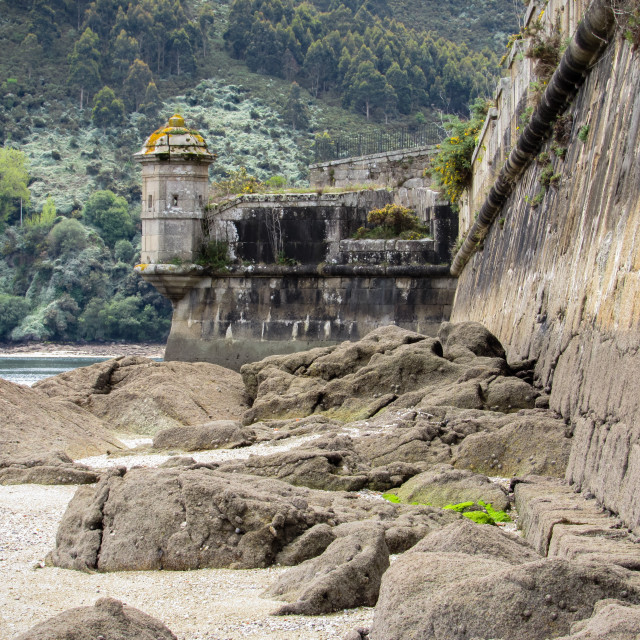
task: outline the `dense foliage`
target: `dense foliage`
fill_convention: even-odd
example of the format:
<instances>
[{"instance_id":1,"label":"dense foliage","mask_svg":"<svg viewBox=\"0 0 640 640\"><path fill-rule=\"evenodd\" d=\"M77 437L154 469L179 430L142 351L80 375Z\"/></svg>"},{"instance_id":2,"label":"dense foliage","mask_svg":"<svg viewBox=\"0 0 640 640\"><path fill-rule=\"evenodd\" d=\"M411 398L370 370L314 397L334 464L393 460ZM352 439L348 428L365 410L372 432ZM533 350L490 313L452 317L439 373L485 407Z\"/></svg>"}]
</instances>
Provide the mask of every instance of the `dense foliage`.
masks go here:
<instances>
[{"instance_id":1,"label":"dense foliage","mask_svg":"<svg viewBox=\"0 0 640 640\"><path fill-rule=\"evenodd\" d=\"M84 216L80 219L57 216L52 199L47 203L41 213L31 216L24 224L7 227L0 237L0 250L3 260L0 264L0 340L87 340L120 339L139 341L160 341L166 338L170 325L171 304L134 273L132 267L139 255L130 239L139 246L140 237L135 228L136 217L123 199L109 191L97 192L87 203ZM118 234L110 223L118 222ZM127 238L113 239L126 232Z\"/></svg>"},{"instance_id":2,"label":"dense foliage","mask_svg":"<svg viewBox=\"0 0 640 640\"><path fill-rule=\"evenodd\" d=\"M471 161L477 142L477 136L483 124L489 106L486 100L477 99L471 107L471 117L467 120L462 120L456 116L447 116L444 125L449 135L438 147L439 151L425 171L434 176L438 184L442 187L447 198L455 206L466 187L470 185L471 175Z\"/></svg>"},{"instance_id":3,"label":"dense foliage","mask_svg":"<svg viewBox=\"0 0 640 640\"><path fill-rule=\"evenodd\" d=\"M367 216L368 227L360 227L355 235L355 239L369 239L400 238L410 240L422 239L428 236L428 230L411 209L395 204L389 204L382 208L370 210Z\"/></svg>"},{"instance_id":4,"label":"dense foliage","mask_svg":"<svg viewBox=\"0 0 640 640\"><path fill-rule=\"evenodd\" d=\"M314 95L331 90L341 94L343 105L364 112L368 118L373 114L409 114L421 108L434 105L447 111L464 112L472 97L488 94L492 90L497 73L497 57L491 50L471 51L467 45L445 40L429 33L416 31L395 20L388 20L389 8L384 1L358 0L342 3L336 1L318 3L321 9L310 3L298 3L293 0L234 0L231 6L228 26L224 36L228 48L233 56L244 59L251 70L282 77L304 84Z\"/></svg>"}]
</instances>

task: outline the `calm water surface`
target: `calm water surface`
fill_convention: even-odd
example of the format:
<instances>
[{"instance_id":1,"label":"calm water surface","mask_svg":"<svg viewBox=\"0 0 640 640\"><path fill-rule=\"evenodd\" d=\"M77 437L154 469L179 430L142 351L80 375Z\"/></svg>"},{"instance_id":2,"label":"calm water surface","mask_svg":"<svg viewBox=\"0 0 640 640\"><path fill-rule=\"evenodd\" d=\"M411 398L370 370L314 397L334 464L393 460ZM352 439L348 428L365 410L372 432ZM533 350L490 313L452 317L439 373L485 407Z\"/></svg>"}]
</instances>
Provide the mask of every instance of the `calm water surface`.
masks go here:
<instances>
[{"instance_id":1,"label":"calm water surface","mask_svg":"<svg viewBox=\"0 0 640 640\"><path fill-rule=\"evenodd\" d=\"M39 380L52 376L80 367L87 366L110 359L109 357L0 357L0 377L15 383L31 386Z\"/></svg>"}]
</instances>

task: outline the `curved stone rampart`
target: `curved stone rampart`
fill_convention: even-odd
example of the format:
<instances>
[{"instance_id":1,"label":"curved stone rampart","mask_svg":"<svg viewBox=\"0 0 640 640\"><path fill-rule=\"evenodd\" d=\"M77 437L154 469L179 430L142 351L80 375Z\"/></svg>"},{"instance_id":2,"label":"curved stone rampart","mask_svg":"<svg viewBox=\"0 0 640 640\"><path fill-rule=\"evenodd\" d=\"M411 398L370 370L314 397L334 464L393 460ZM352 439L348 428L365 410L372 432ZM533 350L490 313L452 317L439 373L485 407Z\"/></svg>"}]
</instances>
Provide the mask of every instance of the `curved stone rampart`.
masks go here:
<instances>
[{"instance_id":1,"label":"curved stone rampart","mask_svg":"<svg viewBox=\"0 0 640 640\"><path fill-rule=\"evenodd\" d=\"M475 252L503 207L523 173L538 153L544 141L548 138L558 115L564 112L583 82L587 72L599 57L611 38L615 27L615 16L610 0L596 0L589 8L561 60L560 64L552 76L530 121L523 130L478 213L477 218L467 235L460 249L455 256L451 268L451 274L458 277L471 255Z\"/></svg>"},{"instance_id":2,"label":"curved stone rampart","mask_svg":"<svg viewBox=\"0 0 640 640\"><path fill-rule=\"evenodd\" d=\"M500 223L489 227L481 250L472 255L460 275L451 321L476 320L484 323L508 348L509 359L537 358L536 384L551 392L551 407L565 418L573 441L567 479L581 490L591 492L638 534L640 530L640 395L637 391L640 374L640 212L640 54L622 36L615 36L598 62L593 66L567 113L568 142L551 141L542 146L547 166L552 165L554 181L545 192L540 183L545 167L533 162L526 167L500 210ZM595 10L604 25L612 24L606 4L598 2Z\"/></svg>"}]
</instances>

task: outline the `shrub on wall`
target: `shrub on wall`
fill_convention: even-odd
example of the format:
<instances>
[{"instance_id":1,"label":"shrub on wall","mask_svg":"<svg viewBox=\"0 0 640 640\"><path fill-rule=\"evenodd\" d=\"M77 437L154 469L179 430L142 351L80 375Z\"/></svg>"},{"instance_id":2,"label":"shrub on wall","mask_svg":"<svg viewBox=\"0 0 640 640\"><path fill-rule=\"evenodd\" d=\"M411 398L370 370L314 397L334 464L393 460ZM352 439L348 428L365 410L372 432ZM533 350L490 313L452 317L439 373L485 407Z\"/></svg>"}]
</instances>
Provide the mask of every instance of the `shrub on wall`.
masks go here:
<instances>
[{"instance_id":1,"label":"shrub on wall","mask_svg":"<svg viewBox=\"0 0 640 640\"><path fill-rule=\"evenodd\" d=\"M395 238L400 237L404 239L420 239L428 236L428 229L420 221L411 209L394 204L388 204L384 208L371 210L368 214L367 219L372 228L360 227L355 235L356 239L372 239Z\"/></svg>"},{"instance_id":2,"label":"shrub on wall","mask_svg":"<svg viewBox=\"0 0 640 640\"><path fill-rule=\"evenodd\" d=\"M471 116L466 122L455 116L448 116L445 125L449 135L438 147L439 151L431 161L424 173L435 177L437 184L442 187L445 195L455 208L464 190L471 184L471 161L477 142L477 136L484 122L490 103L482 99L477 99L470 108Z\"/></svg>"}]
</instances>

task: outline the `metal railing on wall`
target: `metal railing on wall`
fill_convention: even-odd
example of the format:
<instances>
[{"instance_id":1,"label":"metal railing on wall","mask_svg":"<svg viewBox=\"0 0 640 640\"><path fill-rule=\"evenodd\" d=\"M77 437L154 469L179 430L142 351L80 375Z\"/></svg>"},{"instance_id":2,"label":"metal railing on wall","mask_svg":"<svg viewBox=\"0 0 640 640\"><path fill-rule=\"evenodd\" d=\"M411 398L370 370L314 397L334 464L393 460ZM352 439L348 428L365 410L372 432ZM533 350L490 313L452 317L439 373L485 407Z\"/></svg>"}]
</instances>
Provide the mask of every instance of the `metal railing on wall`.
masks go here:
<instances>
[{"instance_id":1,"label":"metal railing on wall","mask_svg":"<svg viewBox=\"0 0 640 640\"><path fill-rule=\"evenodd\" d=\"M381 130L377 132L361 134L341 136L334 138L320 136L316 138L314 146L316 163L347 158L432 145L436 144L442 140L444 136L442 129L433 123L415 127Z\"/></svg>"}]
</instances>

